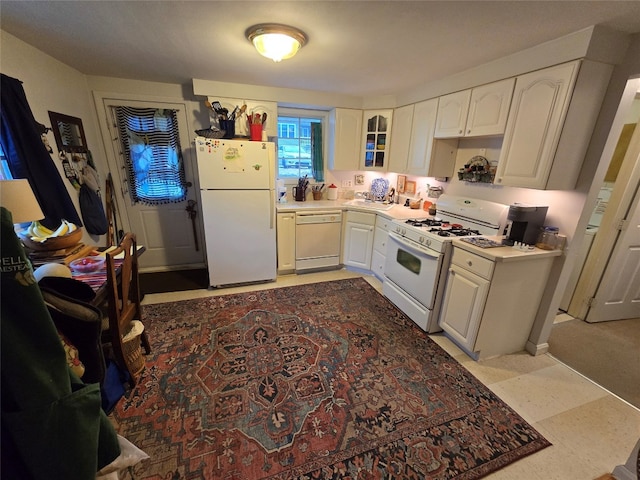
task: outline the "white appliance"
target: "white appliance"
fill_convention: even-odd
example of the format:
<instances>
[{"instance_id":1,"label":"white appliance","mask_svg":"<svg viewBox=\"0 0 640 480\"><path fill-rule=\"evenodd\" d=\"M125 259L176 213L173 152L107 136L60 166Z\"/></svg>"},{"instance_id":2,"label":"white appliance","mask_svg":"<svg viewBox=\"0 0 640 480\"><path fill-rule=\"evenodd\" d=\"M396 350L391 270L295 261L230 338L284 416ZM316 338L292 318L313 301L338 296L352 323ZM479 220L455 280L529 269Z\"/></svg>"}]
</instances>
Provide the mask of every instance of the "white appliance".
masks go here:
<instances>
[{"instance_id":1,"label":"white appliance","mask_svg":"<svg viewBox=\"0 0 640 480\"><path fill-rule=\"evenodd\" d=\"M395 220L389 234L384 271L383 294L399 308L421 328L427 332L432 333L440 331L438 320L452 249L451 239L458 236L501 235L505 231L508 205L444 194L437 199L437 216L419 219Z\"/></svg>"},{"instance_id":2,"label":"white appliance","mask_svg":"<svg viewBox=\"0 0 640 480\"><path fill-rule=\"evenodd\" d=\"M233 284L275 280L276 276L275 172L275 143L239 140L212 139L196 137L196 149L209 278L210 286L217 287Z\"/></svg>"},{"instance_id":3,"label":"white appliance","mask_svg":"<svg viewBox=\"0 0 640 480\"><path fill-rule=\"evenodd\" d=\"M321 268L338 267L341 247L342 211L332 211L296 212L296 273Z\"/></svg>"}]
</instances>

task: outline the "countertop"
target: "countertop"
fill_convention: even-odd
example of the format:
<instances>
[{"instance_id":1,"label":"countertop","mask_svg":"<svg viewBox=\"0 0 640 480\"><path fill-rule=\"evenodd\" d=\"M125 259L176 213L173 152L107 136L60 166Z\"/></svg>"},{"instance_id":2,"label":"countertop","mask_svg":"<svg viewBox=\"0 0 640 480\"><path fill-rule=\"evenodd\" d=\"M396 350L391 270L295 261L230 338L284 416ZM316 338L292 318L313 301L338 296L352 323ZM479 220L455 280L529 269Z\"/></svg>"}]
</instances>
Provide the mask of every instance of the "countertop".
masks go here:
<instances>
[{"instance_id":1,"label":"countertop","mask_svg":"<svg viewBox=\"0 0 640 480\"><path fill-rule=\"evenodd\" d=\"M461 236L452 240L453 246L460 248L496 262L507 262L539 259L549 257L562 256L563 250L546 250L533 247L532 250L515 248L508 246L485 248L479 247L464 241ZM483 236L483 238L489 239L499 243L506 237L502 236Z\"/></svg>"},{"instance_id":2,"label":"countertop","mask_svg":"<svg viewBox=\"0 0 640 480\"><path fill-rule=\"evenodd\" d=\"M401 204L395 204L390 210L380 210L364 207L348 205L349 200L341 199L335 201L327 200L313 200L301 202L296 202L280 203L276 205L276 209L277 213L293 212L298 211L327 210L354 210L377 214L392 220L396 219L425 218L430 217L427 211L420 209L411 209Z\"/></svg>"}]
</instances>

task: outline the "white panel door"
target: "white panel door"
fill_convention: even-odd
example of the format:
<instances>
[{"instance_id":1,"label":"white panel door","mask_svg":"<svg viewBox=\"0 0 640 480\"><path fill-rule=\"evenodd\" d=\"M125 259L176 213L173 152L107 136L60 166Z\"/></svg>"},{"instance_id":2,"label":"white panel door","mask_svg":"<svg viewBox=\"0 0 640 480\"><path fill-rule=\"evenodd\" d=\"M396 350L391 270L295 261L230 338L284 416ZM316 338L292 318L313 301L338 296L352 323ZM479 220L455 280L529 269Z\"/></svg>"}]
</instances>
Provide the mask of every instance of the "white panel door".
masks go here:
<instances>
[{"instance_id":1,"label":"white panel door","mask_svg":"<svg viewBox=\"0 0 640 480\"><path fill-rule=\"evenodd\" d=\"M146 247L145 253L140 256L140 271L145 272L204 267L204 239L198 213L200 209L198 194L195 186L191 186L196 175L195 160L189 136L189 126L186 114L186 105L161 101L139 101L96 95L95 99L98 112L105 114L98 116L107 153L109 168L112 174L120 230L129 231L136 233L138 244ZM189 185L187 198L184 202L155 205L133 204L127 190L127 180L121 153L122 149L111 114L111 107L123 105L142 108L174 109L178 111L178 124L186 179ZM194 207L195 217L191 218L187 208L191 203Z\"/></svg>"},{"instance_id":2,"label":"white panel door","mask_svg":"<svg viewBox=\"0 0 640 480\"><path fill-rule=\"evenodd\" d=\"M625 228L621 231L595 296L595 300L588 313L585 320L590 323L640 317L640 195L636 185L636 191L633 203L624 221ZM598 234L604 233L600 230Z\"/></svg>"}]
</instances>

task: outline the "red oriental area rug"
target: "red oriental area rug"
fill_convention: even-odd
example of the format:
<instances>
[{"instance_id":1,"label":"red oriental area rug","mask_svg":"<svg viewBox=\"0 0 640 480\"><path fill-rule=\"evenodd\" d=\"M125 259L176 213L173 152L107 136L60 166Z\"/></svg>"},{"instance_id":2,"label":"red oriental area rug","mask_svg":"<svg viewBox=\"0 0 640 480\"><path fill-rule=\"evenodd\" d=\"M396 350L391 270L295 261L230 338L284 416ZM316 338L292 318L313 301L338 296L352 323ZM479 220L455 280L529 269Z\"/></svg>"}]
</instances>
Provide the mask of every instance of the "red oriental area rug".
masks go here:
<instances>
[{"instance_id":1,"label":"red oriental area rug","mask_svg":"<svg viewBox=\"0 0 640 480\"><path fill-rule=\"evenodd\" d=\"M135 479L223 479L227 480L284 479L477 479L551 444L462 367L367 282L358 278L146 306L143 312L152 347L141 381L129 397L122 400L111 416L119 432L152 457L135 466Z\"/></svg>"}]
</instances>

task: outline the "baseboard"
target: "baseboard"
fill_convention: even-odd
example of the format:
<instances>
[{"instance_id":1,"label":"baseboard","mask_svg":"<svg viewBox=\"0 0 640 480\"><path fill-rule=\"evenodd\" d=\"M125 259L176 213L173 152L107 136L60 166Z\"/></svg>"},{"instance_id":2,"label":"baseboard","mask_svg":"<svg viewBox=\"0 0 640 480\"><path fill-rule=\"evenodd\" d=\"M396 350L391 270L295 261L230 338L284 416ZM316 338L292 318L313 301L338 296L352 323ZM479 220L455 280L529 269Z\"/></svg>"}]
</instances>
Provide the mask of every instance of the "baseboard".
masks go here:
<instances>
[{"instance_id":1,"label":"baseboard","mask_svg":"<svg viewBox=\"0 0 640 480\"><path fill-rule=\"evenodd\" d=\"M547 353L549 349L549 343L535 344L530 341L528 341L525 347L526 351L530 353L531 355L536 356Z\"/></svg>"}]
</instances>

